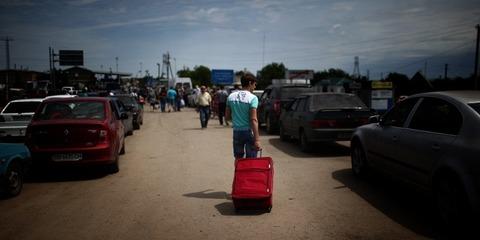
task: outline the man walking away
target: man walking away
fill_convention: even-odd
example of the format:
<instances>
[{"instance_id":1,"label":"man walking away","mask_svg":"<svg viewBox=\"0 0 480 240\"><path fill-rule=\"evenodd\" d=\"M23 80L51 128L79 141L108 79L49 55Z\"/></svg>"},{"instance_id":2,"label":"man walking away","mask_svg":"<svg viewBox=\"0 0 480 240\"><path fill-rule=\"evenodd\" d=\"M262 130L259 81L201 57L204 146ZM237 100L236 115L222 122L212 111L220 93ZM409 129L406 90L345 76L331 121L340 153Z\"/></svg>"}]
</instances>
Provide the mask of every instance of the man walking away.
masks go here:
<instances>
[{"instance_id":1,"label":"man walking away","mask_svg":"<svg viewBox=\"0 0 480 240\"><path fill-rule=\"evenodd\" d=\"M205 86L201 86L200 91L201 89L201 92L197 98L197 105L199 110L200 116L201 125L202 129L203 129L207 128L209 117L210 119L210 105L212 101L212 99Z\"/></svg>"},{"instance_id":2,"label":"man walking away","mask_svg":"<svg viewBox=\"0 0 480 240\"><path fill-rule=\"evenodd\" d=\"M256 79L251 73L247 73L241 77L242 90L231 93L228 97L226 111L226 121L233 119L233 150L235 159L247 157L248 158L257 156L257 151L261 148L259 138L258 122L257 117L258 98L252 93L256 86Z\"/></svg>"},{"instance_id":3,"label":"man walking away","mask_svg":"<svg viewBox=\"0 0 480 240\"><path fill-rule=\"evenodd\" d=\"M171 88L167 91L167 106L168 112L172 112L170 111L175 110L175 101L177 94L173 87L169 87Z\"/></svg>"},{"instance_id":4,"label":"man walking away","mask_svg":"<svg viewBox=\"0 0 480 240\"><path fill-rule=\"evenodd\" d=\"M223 85L220 85L220 87L216 94L218 97L217 96L218 102L218 116L220 124L221 125L223 125L223 120L225 115L226 103L228 96L228 94ZM226 120L226 125L228 125L228 123Z\"/></svg>"}]
</instances>

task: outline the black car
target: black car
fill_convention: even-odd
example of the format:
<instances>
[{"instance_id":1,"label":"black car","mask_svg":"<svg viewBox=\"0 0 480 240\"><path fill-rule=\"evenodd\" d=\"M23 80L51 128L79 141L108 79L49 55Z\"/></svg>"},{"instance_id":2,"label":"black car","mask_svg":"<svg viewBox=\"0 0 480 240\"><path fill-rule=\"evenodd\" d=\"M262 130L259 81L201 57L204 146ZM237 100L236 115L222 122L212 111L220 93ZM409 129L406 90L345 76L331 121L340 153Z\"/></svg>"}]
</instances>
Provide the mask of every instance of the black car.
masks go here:
<instances>
[{"instance_id":1,"label":"black car","mask_svg":"<svg viewBox=\"0 0 480 240\"><path fill-rule=\"evenodd\" d=\"M140 129L140 127L143 123L143 107L139 104L137 100L134 96L127 94L116 94L115 97L119 99L124 105L127 111L131 111L133 116L132 121L133 129Z\"/></svg>"},{"instance_id":2,"label":"black car","mask_svg":"<svg viewBox=\"0 0 480 240\"><path fill-rule=\"evenodd\" d=\"M120 114L120 116L116 116L119 118L124 112L128 117L126 118L122 118L122 122L124 126L125 132L125 136L132 135L133 133L133 115L132 111L128 111L127 108L120 99L116 96L112 96L108 97L110 98L114 101L112 101L115 106L114 106L117 110L116 112Z\"/></svg>"},{"instance_id":3,"label":"black car","mask_svg":"<svg viewBox=\"0 0 480 240\"><path fill-rule=\"evenodd\" d=\"M282 140L288 139L290 137L297 138L300 140L302 151L309 151L313 142L329 142L347 140L351 138L353 132L357 127L368 123L369 117L375 114L355 95L344 93L331 93L317 92L313 93L303 94L295 98L290 105L286 105L280 119L279 128L280 126L280 136Z\"/></svg>"},{"instance_id":4,"label":"black car","mask_svg":"<svg viewBox=\"0 0 480 240\"><path fill-rule=\"evenodd\" d=\"M295 97L303 93L314 92L315 90L308 84L272 84L265 89L259 100L259 105L257 110L257 114L258 120L260 124L266 124L266 129L269 134L275 133L278 129L279 125L279 120L283 105L290 103Z\"/></svg>"}]
</instances>

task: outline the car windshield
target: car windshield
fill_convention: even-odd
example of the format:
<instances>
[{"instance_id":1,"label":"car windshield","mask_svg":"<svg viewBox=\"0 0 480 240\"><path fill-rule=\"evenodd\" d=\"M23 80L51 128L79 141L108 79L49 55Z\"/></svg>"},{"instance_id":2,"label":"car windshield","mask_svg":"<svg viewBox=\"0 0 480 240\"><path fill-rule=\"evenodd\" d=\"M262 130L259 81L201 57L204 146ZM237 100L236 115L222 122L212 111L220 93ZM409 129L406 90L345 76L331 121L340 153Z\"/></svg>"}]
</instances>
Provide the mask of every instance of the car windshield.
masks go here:
<instances>
[{"instance_id":1,"label":"car windshield","mask_svg":"<svg viewBox=\"0 0 480 240\"><path fill-rule=\"evenodd\" d=\"M480 103L471 103L473 104L468 104L469 106L473 108L476 112L480 114Z\"/></svg>"},{"instance_id":2,"label":"car windshield","mask_svg":"<svg viewBox=\"0 0 480 240\"><path fill-rule=\"evenodd\" d=\"M313 95L311 99L310 108L309 106L310 111L314 111L334 109L366 109L367 107L358 97L354 95L342 94L322 94L320 95Z\"/></svg>"},{"instance_id":3,"label":"car windshield","mask_svg":"<svg viewBox=\"0 0 480 240\"><path fill-rule=\"evenodd\" d=\"M304 93L308 93L313 91L312 88L306 87L282 87L280 93L281 93L280 95L281 99L284 99L293 98L299 95Z\"/></svg>"},{"instance_id":4,"label":"car windshield","mask_svg":"<svg viewBox=\"0 0 480 240\"><path fill-rule=\"evenodd\" d=\"M120 101L123 101L121 102L125 105L135 105L135 101L133 97L127 96L117 96Z\"/></svg>"},{"instance_id":5,"label":"car windshield","mask_svg":"<svg viewBox=\"0 0 480 240\"><path fill-rule=\"evenodd\" d=\"M12 102L4 109L3 113L28 113L35 112L37 108L41 102Z\"/></svg>"},{"instance_id":6,"label":"car windshield","mask_svg":"<svg viewBox=\"0 0 480 240\"><path fill-rule=\"evenodd\" d=\"M101 120L105 119L105 110L103 102L73 102L50 102L45 104L42 108L39 114L34 118L43 120L62 119L92 119Z\"/></svg>"}]
</instances>

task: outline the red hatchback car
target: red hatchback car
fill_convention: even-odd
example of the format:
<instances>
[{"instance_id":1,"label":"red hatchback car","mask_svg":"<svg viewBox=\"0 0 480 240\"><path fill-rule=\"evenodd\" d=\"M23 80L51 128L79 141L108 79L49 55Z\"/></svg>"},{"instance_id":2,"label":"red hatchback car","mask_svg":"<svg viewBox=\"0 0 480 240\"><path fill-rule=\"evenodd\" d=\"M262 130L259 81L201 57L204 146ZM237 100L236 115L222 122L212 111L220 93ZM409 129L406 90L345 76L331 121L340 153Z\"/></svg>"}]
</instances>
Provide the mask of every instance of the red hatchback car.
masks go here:
<instances>
[{"instance_id":1,"label":"red hatchback car","mask_svg":"<svg viewBox=\"0 0 480 240\"><path fill-rule=\"evenodd\" d=\"M115 173L119 171L118 162L119 154L125 153L124 127L121 120L126 117L125 113L121 116L110 98L84 97L79 97L75 98L55 98L44 100L39 107L27 129L26 134L26 144L31 152L33 165L101 165L106 166L109 173Z\"/></svg>"}]
</instances>

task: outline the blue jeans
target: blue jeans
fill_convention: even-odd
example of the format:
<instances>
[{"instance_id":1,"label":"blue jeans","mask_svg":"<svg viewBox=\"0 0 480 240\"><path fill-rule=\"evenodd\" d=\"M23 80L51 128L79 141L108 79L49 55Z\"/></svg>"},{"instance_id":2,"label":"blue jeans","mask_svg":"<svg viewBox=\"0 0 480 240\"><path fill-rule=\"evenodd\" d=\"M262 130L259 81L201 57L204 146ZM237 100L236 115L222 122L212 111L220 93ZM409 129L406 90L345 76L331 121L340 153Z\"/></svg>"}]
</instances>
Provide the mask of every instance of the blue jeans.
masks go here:
<instances>
[{"instance_id":1,"label":"blue jeans","mask_svg":"<svg viewBox=\"0 0 480 240\"><path fill-rule=\"evenodd\" d=\"M252 158L257 157L257 151L254 145L253 133L252 130L248 129L249 130L234 130L233 133L233 147L234 157L237 158Z\"/></svg>"},{"instance_id":2,"label":"blue jeans","mask_svg":"<svg viewBox=\"0 0 480 240\"><path fill-rule=\"evenodd\" d=\"M200 106L199 109L201 125L202 128L206 128L208 124L208 121L210 117L210 106Z\"/></svg>"}]
</instances>

